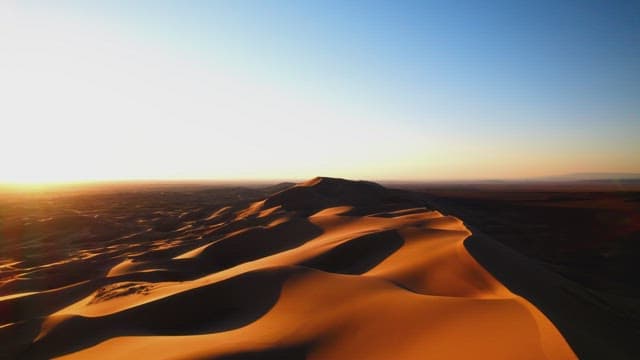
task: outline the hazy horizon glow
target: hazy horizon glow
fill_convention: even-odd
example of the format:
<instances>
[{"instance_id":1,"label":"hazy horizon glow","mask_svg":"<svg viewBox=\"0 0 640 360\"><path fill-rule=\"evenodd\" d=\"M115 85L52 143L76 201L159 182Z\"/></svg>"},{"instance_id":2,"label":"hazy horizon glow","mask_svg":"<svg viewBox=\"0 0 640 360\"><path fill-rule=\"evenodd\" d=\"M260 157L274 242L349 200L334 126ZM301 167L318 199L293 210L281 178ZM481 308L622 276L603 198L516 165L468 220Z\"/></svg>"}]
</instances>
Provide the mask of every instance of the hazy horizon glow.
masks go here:
<instances>
[{"instance_id":1,"label":"hazy horizon glow","mask_svg":"<svg viewBox=\"0 0 640 360\"><path fill-rule=\"evenodd\" d=\"M411 2L329 2L307 3L263 1L215 2L60 2L8 2L0 5L0 121L2 125L0 183L30 183L111 180L160 179L304 179L317 175L388 180L517 178L579 172L640 172L640 5L632 3L602 4L598 2L521 4L428 2L418 5Z\"/></svg>"}]
</instances>

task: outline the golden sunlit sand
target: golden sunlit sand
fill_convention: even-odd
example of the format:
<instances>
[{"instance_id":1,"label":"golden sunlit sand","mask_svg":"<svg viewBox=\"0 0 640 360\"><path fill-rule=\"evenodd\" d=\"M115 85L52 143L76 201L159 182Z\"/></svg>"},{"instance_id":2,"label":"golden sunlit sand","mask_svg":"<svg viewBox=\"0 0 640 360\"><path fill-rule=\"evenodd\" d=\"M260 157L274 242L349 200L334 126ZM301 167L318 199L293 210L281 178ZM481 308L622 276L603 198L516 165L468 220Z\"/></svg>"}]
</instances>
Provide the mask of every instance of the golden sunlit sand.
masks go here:
<instances>
[{"instance_id":1,"label":"golden sunlit sand","mask_svg":"<svg viewBox=\"0 0 640 360\"><path fill-rule=\"evenodd\" d=\"M470 256L463 243L471 233L460 220L422 206L414 193L385 189L377 184L318 177L249 204L181 212L169 226L151 218L152 227L165 226L163 236L148 229L149 237L136 232L95 248L78 250L77 256L32 268L13 262L2 266L14 270L5 276L0 299L0 338L14 342L6 350L21 358L45 358L280 359L468 359L570 359L577 358L561 334L544 314L522 297L512 293ZM53 269L43 279L50 278L57 285L28 281L30 276ZM71 268L76 277L59 278ZM167 213L158 215L166 222L172 217Z\"/></svg>"},{"instance_id":2,"label":"golden sunlit sand","mask_svg":"<svg viewBox=\"0 0 640 360\"><path fill-rule=\"evenodd\" d=\"M0 1L0 359L315 359L532 359L640 360L640 97L640 1L96 1Z\"/></svg>"}]
</instances>

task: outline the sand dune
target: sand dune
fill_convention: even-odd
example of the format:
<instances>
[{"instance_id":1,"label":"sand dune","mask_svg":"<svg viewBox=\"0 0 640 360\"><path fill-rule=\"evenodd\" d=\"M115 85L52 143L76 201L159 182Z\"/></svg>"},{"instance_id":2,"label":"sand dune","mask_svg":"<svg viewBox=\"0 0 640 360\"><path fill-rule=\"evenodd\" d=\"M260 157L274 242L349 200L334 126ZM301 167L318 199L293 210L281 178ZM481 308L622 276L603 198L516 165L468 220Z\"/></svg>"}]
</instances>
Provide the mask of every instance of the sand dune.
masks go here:
<instances>
[{"instance_id":1,"label":"sand dune","mask_svg":"<svg viewBox=\"0 0 640 360\"><path fill-rule=\"evenodd\" d=\"M134 250L111 257L100 274L58 288L33 288L19 296L0 298L0 340L16 339L6 352L20 358L52 358L273 359L545 359L570 359L577 358L557 329L539 310L523 298L512 293L475 261L462 244L471 233L460 220L427 208L414 194L386 189L376 184L318 177L241 208L223 207L210 212L201 210L194 218L167 226L173 230L151 247L136 246L136 240L121 243ZM113 248L93 249L93 256L108 257Z\"/></svg>"}]
</instances>

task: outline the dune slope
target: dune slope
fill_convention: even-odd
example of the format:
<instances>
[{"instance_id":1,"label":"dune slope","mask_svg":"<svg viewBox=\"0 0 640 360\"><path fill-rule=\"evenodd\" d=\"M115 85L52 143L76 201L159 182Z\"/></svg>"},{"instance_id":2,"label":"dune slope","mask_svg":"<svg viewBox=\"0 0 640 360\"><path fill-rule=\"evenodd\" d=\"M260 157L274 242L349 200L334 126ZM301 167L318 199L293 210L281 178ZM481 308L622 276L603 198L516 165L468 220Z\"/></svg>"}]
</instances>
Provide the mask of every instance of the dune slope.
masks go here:
<instances>
[{"instance_id":1,"label":"dune slope","mask_svg":"<svg viewBox=\"0 0 640 360\"><path fill-rule=\"evenodd\" d=\"M465 359L470 358L505 359L570 359L577 358L557 329L537 308L523 298L512 293L475 261L462 244L470 233L460 220L423 207L424 203L410 193L386 189L376 184L318 177L240 209L228 209L205 215L207 222L193 223L186 231L198 231L204 235L176 251L148 251L121 258L99 276L59 288L34 291L0 299L0 338L17 339L11 351L21 358L66 358L253 359ZM19 317L15 309L32 309ZM40 303L53 304L39 309Z\"/></svg>"}]
</instances>

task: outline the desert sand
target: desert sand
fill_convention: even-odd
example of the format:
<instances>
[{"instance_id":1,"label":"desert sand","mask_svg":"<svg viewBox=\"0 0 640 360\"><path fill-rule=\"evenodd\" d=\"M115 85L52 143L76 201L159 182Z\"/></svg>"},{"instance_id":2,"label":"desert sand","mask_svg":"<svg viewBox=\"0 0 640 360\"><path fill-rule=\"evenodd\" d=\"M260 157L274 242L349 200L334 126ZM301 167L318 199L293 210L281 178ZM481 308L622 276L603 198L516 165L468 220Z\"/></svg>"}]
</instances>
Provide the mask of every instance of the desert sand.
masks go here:
<instances>
[{"instance_id":1,"label":"desert sand","mask_svg":"<svg viewBox=\"0 0 640 360\"><path fill-rule=\"evenodd\" d=\"M82 234L66 234L65 242L49 242L50 252L61 252L60 246L68 246L64 256L24 261L19 254L4 253L0 294L0 351L8 358L271 359L575 359L576 355L553 323L534 304L511 292L474 259L463 243L472 234L461 220L426 207L420 197L410 192L386 189L378 184L317 177L251 202L195 208L179 213L159 213L145 219L122 219L121 223L132 223L125 234L99 242L82 243L81 237L93 234L99 214L82 213L78 216L93 218ZM111 229L106 221L101 231ZM500 263L499 252L492 261Z\"/></svg>"}]
</instances>

